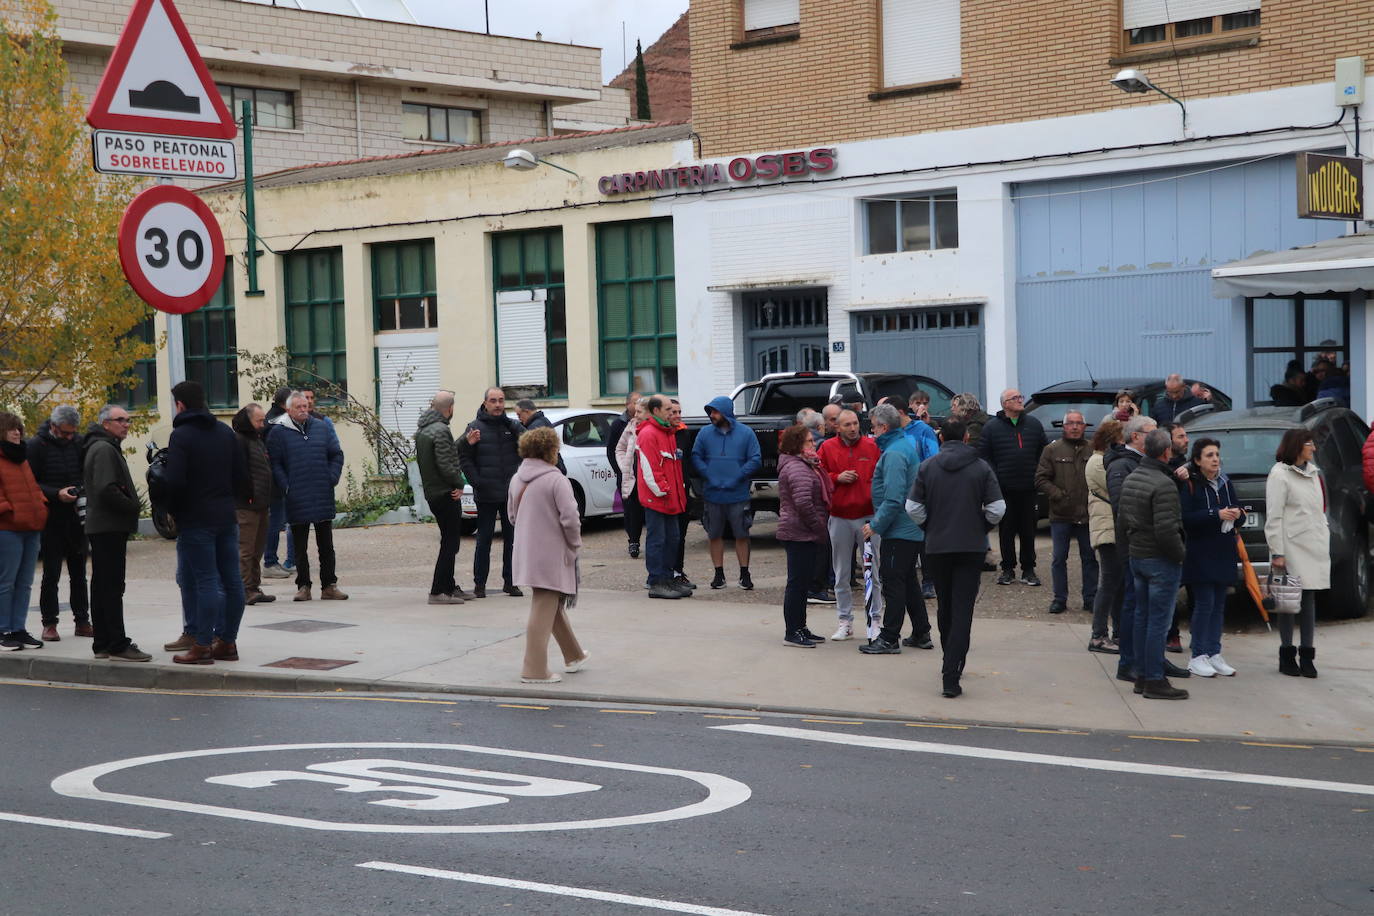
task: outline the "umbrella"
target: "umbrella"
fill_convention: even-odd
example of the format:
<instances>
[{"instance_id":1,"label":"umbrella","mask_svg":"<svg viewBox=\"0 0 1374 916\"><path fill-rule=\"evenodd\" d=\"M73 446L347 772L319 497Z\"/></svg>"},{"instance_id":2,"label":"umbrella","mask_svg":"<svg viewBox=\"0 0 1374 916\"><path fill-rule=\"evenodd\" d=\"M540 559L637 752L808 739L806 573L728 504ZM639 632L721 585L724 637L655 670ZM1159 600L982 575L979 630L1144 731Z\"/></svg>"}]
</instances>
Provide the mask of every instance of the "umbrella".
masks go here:
<instances>
[{"instance_id":1,"label":"umbrella","mask_svg":"<svg viewBox=\"0 0 1374 916\"><path fill-rule=\"evenodd\" d=\"M1236 546L1239 559L1242 566L1244 583L1266 625L1267 630L1271 629L1268 613L1263 604L1263 596L1259 582L1242 539L1238 534L1236 538Z\"/></svg>"}]
</instances>

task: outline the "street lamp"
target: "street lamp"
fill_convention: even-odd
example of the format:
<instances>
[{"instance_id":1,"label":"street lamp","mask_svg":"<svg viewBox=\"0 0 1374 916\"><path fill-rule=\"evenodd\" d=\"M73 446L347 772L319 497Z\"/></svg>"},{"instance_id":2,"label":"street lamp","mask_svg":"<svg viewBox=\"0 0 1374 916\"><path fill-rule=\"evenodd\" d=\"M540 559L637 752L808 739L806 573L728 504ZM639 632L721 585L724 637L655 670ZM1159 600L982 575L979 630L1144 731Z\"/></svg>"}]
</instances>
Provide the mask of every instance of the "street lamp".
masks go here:
<instances>
[{"instance_id":1,"label":"street lamp","mask_svg":"<svg viewBox=\"0 0 1374 916\"><path fill-rule=\"evenodd\" d=\"M1135 69L1123 69L1117 73L1115 77L1110 80L1111 84L1125 92L1135 94L1156 91L1178 104L1182 112L1183 128L1187 129L1187 115L1186 108L1181 100L1154 84L1150 80L1144 71Z\"/></svg>"},{"instance_id":2,"label":"street lamp","mask_svg":"<svg viewBox=\"0 0 1374 916\"><path fill-rule=\"evenodd\" d=\"M530 171L542 164L565 172L581 179L580 175L572 170L556 164L550 161L539 157L531 151L520 148L511 150L503 159L504 167L520 171Z\"/></svg>"}]
</instances>

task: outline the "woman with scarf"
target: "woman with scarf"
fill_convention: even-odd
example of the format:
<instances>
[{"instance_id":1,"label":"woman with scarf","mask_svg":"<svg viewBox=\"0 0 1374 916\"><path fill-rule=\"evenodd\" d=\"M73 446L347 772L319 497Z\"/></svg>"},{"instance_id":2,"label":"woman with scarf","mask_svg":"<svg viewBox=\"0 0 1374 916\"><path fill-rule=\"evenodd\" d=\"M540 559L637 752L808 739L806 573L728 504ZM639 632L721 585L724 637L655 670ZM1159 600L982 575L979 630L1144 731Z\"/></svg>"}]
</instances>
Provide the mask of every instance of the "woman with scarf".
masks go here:
<instances>
[{"instance_id":1,"label":"woman with scarf","mask_svg":"<svg viewBox=\"0 0 1374 916\"><path fill-rule=\"evenodd\" d=\"M1191 587L1191 660L1187 668L1196 677L1231 676L1237 672L1221 656L1221 636L1227 590L1235 583L1237 576L1236 534L1244 516L1232 483L1221 471L1220 443L1214 438L1200 438L1193 443L1187 479L1179 483L1182 517L1186 538L1186 549L1182 582Z\"/></svg>"},{"instance_id":2,"label":"woman with scarf","mask_svg":"<svg viewBox=\"0 0 1374 916\"><path fill-rule=\"evenodd\" d=\"M784 546L787 562L787 579L784 596L784 644L792 647L813 648L825 639L808 629L806 624L807 596L816 569L825 562L818 552L826 541L830 502L833 486L828 475L820 469L815 443L806 426L795 424L784 431L780 437L778 469L780 505L777 538Z\"/></svg>"},{"instance_id":3,"label":"woman with scarf","mask_svg":"<svg viewBox=\"0 0 1374 916\"><path fill-rule=\"evenodd\" d=\"M41 538L48 514L46 500L28 463L22 421L12 413L0 412L0 649L7 651L42 648L43 644L28 633L26 623L33 579Z\"/></svg>"}]
</instances>

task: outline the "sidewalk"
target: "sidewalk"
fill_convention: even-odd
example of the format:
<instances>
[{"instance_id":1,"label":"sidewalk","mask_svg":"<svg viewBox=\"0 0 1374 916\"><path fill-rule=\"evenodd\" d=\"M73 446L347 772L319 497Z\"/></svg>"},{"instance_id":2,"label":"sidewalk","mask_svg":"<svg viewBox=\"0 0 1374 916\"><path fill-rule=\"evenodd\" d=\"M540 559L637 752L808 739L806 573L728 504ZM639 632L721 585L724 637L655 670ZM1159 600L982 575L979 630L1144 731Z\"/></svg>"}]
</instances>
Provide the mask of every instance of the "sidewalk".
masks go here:
<instances>
[{"instance_id":1,"label":"sidewalk","mask_svg":"<svg viewBox=\"0 0 1374 916\"><path fill-rule=\"evenodd\" d=\"M547 688L528 688L518 681L528 600L501 595L452 607L426 605L424 588L351 586L347 602L291 602L294 586L280 579L266 584L279 600L248 608L238 642L242 661L204 666L177 666L160 646L181 632L179 593L168 580L130 580L126 602L128 632L155 661L137 664L93 659L89 640L71 637L70 616L63 615L62 640L43 649L0 654L0 678L198 690L417 691L795 710L845 715L1132 732L1251 737L1303 742L1346 742L1374 746L1374 619L1318 629L1318 679L1288 678L1276 673L1276 634L1228 636L1224 655L1240 672L1236 677L1178 682L1193 693L1185 702L1148 701L1132 694L1131 685L1114 679L1117 657L1089 653L1087 627L1053 620L976 619L963 696L953 701L940 697L939 652L905 649L900 656L867 657L857 651L858 640L801 651L781 645L781 608L708 600L654 601L630 592L586 591L573 613L574 627L592 658L586 670ZM272 665L293 658L347 663L327 671ZM824 635L833 630L833 608L811 608L811 627Z\"/></svg>"}]
</instances>

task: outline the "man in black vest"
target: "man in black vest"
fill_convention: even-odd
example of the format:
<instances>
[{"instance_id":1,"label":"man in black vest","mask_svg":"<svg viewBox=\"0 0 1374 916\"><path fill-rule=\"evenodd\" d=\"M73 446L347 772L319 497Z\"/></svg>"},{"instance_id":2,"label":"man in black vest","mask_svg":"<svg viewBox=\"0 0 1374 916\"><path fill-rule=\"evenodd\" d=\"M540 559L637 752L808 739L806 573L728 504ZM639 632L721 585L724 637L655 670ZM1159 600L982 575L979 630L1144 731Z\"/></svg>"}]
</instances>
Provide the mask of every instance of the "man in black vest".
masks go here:
<instances>
[{"instance_id":1,"label":"man in black vest","mask_svg":"<svg viewBox=\"0 0 1374 916\"><path fill-rule=\"evenodd\" d=\"M467 433L459 442L459 458L464 476L472 487L478 515L473 571L475 598L486 598L486 583L490 568L490 550L497 517L501 520L503 547L502 577L504 593L518 598L524 594L512 581L512 557L514 530L507 512L508 483L519 467L518 439L526 430L518 421L505 415L505 397L503 389L491 386L487 391L474 419L467 427Z\"/></svg>"}]
</instances>

